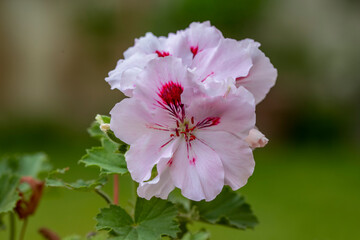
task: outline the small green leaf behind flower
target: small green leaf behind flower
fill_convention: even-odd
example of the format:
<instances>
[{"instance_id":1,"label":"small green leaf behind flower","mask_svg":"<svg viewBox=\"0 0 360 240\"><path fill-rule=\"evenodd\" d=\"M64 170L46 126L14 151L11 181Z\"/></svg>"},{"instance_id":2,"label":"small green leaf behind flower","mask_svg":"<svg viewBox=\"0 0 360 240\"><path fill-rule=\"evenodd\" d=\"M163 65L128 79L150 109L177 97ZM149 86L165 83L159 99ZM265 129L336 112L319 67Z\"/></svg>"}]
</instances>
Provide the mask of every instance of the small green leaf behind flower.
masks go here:
<instances>
[{"instance_id":1,"label":"small green leaf behind flower","mask_svg":"<svg viewBox=\"0 0 360 240\"><path fill-rule=\"evenodd\" d=\"M116 137L111 130L102 131L99 127L103 124L110 124L110 117L102 115L97 115L96 120L91 126L88 130L89 134L93 137L101 141L101 146L91 148L86 150L87 154L83 156L79 162L85 164L85 167L95 166L100 168L100 173L105 175L114 174L118 174L122 175L128 172L124 155L128 148L128 146Z\"/></svg>"},{"instance_id":2,"label":"small green leaf behind flower","mask_svg":"<svg viewBox=\"0 0 360 240\"><path fill-rule=\"evenodd\" d=\"M119 144L115 143L109 139L101 138L102 146L100 147L94 147L85 151L88 153L84 156L82 158L79 162L85 164L85 167L94 166L100 168L101 174L118 174L122 175L128 172L124 155L119 152Z\"/></svg>"},{"instance_id":3,"label":"small green leaf behind flower","mask_svg":"<svg viewBox=\"0 0 360 240\"><path fill-rule=\"evenodd\" d=\"M192 206L196 206L199 212L200 220L207 223L218 224L240 229L252 228L258 224L258 220L251 210L250 205L246 203L244 197L233 191L226 186L223 190L213 201L209 202L202 201L198 202L192 202Z\"/></svg>"},{"instance_id":4,"label":"small green leaf behind flower","mask_svg":"<svg viewBox=\"0 0 360 240\"><path fill-rule=\"evenodd\" d=\"M176 207L170 202L156 198L153 198L149 201L138 197L135 208L135 215L134 219L122 208L120 206L112 205L108 208L103 208L100 213L96 216L97 223L96 230L108 230L112 236L110 239L123 240L138 240L142 239L153 240L160 240L162 236L169 236L175 238L179 228L178 224L175 219L178 213Z\"/></svg>"}]
</instances>

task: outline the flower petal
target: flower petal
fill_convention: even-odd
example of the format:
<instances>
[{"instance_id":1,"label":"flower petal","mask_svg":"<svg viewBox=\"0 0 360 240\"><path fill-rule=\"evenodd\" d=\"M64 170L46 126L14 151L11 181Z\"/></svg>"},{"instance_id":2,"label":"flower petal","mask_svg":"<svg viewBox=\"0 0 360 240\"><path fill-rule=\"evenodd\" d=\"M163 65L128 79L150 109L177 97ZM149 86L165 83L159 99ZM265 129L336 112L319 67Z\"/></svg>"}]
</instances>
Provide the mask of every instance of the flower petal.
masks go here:
<instances>
[{"instance_id":1,"label":"flower petal","mask_svg":"<svg viewBox=\"0 0 360 240\"><path fill-rule=\"evenodd\" d=\"M173 83L178 85L182 87L184 92L187 91L192 91L192 87L196 85L193 80L193 74L186 70L188 69L183 65L180 59L170 56L162 58L157 58L150 61L143 72L138 76L138 83L136 88L134 92L134 97L143 101L151 108L153 109L159 106L158 102L161 102L162 100L159 95L160 91L164 85L169 83Z\"/></svg>"},{"instance_id":2,"label":"flower petal","mask_svg":"<svg viewBox=\"0 0 360 240\"><path fill-rule=\"evenodd\" d=\"M157 168L158 174L153 180L146 182L141 182L138 187L137 192L140 197L145 198L148 200L152 198L153 196L158 197L166 200L169 194L175 187L175 186L172 181L170 173L170 169L168 164L169 158L162 158L157 165Z\"/></svg>"},{"instance_id":3,"label":"flower petal","mask_svg":"<svg viewBox=\"0 0 360 240\"><path fill-rule=\"evenodd\" d=\"M249 133L250 129L254 128L255 122L255 105L253 96L244 88L238 88L236 94L230 94L225 97L217 96L219 97L209 97L205 98L201 97L193 101L191 105L186 110L187 117L194 117L195 124L200 122L210 117L215 117L219 118L219 123L203 129L226 131L235 134L244 139Z\"/></svg>"},{"instance_id":4,"label":"flower petal","mask_svg":"<svg viewBox=\"0 0 360 240\"><path fill-rule=\"evenodd\" d=\"M115 69L109 72L109 76L105 79L110 85L112 89L118 89L124 93L127 96L131 97L133 89L135 88L137 75L142 71L147 63L157 55L153 54L147 55L137 54L133 54L130 58L123 60L119 60Z\"/></svg>"},{"instance_id":5,"label":"flower petal","mask_svg":"<svg viewBox=\"0 0 360 240\"><path fill-rule=\"evenodd\" d=\"M197 54L210 48L214 48L218 45L220 40L223 39L222 33L218 29L213 26L211 26L209 21L201 23L197 22L191 23L187 29L179 31L175 34L169 34L168 40L168 44L170 49L174 56L181 58L183 63L187 66L191 65L194 58Z\"/></svg>"},{"instance_id":6,"label":"flower petal","mask_svg":"<svg viewBox=\"0 0 360 240\"><path fill-rule=\"evenodd\" d=\"M154 36L151 32L147 32L146 35L140 38L135 40L135 46L131 47L124 52L124 55L125 59L129 58L134 55L137 54L144 54L142 55L151 54L155 54L157 50L158 51L168 51L166 48L166 38L164 37L158 37Z\"/></svg>"},{"instance_id":7,"label":"flower petal","mask_svg":"<svg viewBox=\"0 0 360 240\"><path fill-rule=\"evenodd\" d=\"M243 86L247 89L254 95L256 103L257 104L263 100L268 92L269 92L270 88L274 86L277 76L277 71L271 63L269 59L265 55L259 48L260 44L250 39L246 39L239 42L251 55L253 65L249 72L248 76L239 78L237 80L237 86Z\"/></svg>"},{"instance_id":8,"label":"flower petal","mask_svg":"<svg viewBox=\"0 0 360 240\"><path fill-rule=\"evenodd\" d=\"M133 98L127 98L129 99L124 99L120 102L116 104L110 112L111 117L110 126L111 130L114 132L115 136L123 141L128 144L132 144L140 137L149 133L151 129L147 127L148 123L153 121L153 118L144 104L137 100Z\"/></svg>"},{"instance_id":9,"label":"flower petal","mask_svg":"<svg viewBox=\"0 0 360 240\"><path fill-rule=\"evenodd\" d=\"M170 136L168 129L176 126L176 122L171 121L171 119L165 112L158 109L153 110L149 109L145 103L134 98L127 98L116 104L110 112L111 115L110 128L114 133L116 137L128 144L132 144L134 142L139 138L144 135L146 135L154 131L166 136ZM172 126L167 125L172 123Z\"/></svg>"},{"instance_id":10,"label":"flower petal","mask_svg":"<svg viewBox=\"0 0 360 240\"><path fill-rule=\"evenodd\" d=\"M130 145L130 149L126 152L125 157L127 162L127 166L133 180L140 182L146 181L150 179L152 170L155 164L156 164L163 159L170 159L173 155L177 147L177 141L169 141L169 136L159 131L155 131L143 136L137 140L137 141Z\"/></svg>"},{"instance_id":11,"label":"flower petal","mask_svg":"<svg viewBox=\"0 0 360 240\"><path fill-rule=\"evenodd\" d=\"M236 78L240 77L247 76L252 65L252 61L249 53L243 49L241 45L236 41L232 39L222 39L217 47L201 52L195 56L193 63L190 68L196 68L196 73L198 77L198 81L204 82L209 77L217 78L219 79Z\"/></svg>"},{"instance_id":12,"label":"flower petal","mask_svg":"<svg viewBox=\"0 0 360 240\"><path fill-rule=\"evenodd\" d=\"M232 134L226 132L218 131L197 131L197 138L201 139L204 142L219 155L224 169L225 184L230 186L234 190L238 189L246 184L248 179L252 174L254 170L255 163L253 157L252 150L245 141L239 138Z\"/></svg>"},{"instance_id":13,"label":"flower petal","mask_svg":"<svg viewBox=\"0 0 360 240\"><path fill-rule=\"evenodd\" d=\"M210 201L214 199L222 190L224 183L224 173L223 166L219 157L215 151L199 141L193 141L190 151L191 151L189 158L188 155L188 150L185 141L182 141L174 155L172 164L170 167L171 176L176 187L181 189L183 196L195 201L199 201L203 199Z\"/></svg>"}]
</instances>

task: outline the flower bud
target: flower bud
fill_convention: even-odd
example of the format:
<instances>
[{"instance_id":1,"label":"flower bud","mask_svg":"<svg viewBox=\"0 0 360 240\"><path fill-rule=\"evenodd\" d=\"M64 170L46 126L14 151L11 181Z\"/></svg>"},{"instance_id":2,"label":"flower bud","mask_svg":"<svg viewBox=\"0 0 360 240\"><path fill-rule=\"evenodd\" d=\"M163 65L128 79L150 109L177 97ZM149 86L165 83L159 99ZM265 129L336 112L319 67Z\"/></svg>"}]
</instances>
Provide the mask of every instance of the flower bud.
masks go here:
<instances>
[{"instance_id":1,"label":"flower bud","mask_svg":"<svg viewBox=\"0 0 360 240\"><path fill-rule=\"evenodd\" d=\"M101 131L106 132L109 130L110 130L110 124L108 124L104 123L100 125L100 127Z\"/></svg>"},{"instance_id":2,"label":"flower bud","mask_svg":"<svg viewBox=\"0 0 360 240\"><path fill-rule=\"evenodd\" d=\"M258 148L263 147L267 144L269 140L265 137L265 135L261 133L261 132L256 129L251 129L248 136L246 138L247 143L248 143L251 148Z\"/></svg>"},{"instance_id":3,"label":"flower bud","mask_svg":"<svg viewBox=\"0 0 360 240\"><path fill-rule=\"evenodd\" d=\"M28 194L29 192L25 191L19 190L19 194L20 198L17 203L15 209L15 210L18 215L20 219L24 219L31 215L35 212L42 195L42 193L44 186L44 182L42 181L37 180L29 176L25 176L20 179L20 184L27 184L30 188L30 195Z\"/></svg>"}]
</instances>

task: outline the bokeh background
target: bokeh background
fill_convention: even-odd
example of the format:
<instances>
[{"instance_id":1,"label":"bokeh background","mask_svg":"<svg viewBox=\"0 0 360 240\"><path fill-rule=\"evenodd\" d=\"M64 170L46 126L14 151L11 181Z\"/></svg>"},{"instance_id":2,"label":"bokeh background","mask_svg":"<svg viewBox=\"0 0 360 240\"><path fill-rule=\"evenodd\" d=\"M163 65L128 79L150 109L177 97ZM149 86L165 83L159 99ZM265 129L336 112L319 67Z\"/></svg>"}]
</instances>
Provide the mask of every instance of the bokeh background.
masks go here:
<instances>
[{"instance_id":1,"label":"bokeh background","mask_svg":"<svg viewBox=\"0 0 360 240\"><path fill-rule=\"evenodd\" d=\"M104 79L127 48L133 45L135 39L149 31L159 36L185 28L193 21L209 21L223 32L224 36L237 39L252 38L261 43L261 48L279 71L277 83L264 101L257 106L257 124L270 140L267 148L255 150L257 166L247 185L238 191L245 195L261 223L253 230L240 231L222 227L210 227L212 239L275 240L284 239L305 240L355 239L360 236L359 224L360 220L360 140L360 2L356 0L138 0L75 0L59 1L37 0L0 0L0 155L7 153L44 151L49 155L55 167L70 166L72 178L90 178L96 175L97 169L86 169L76 164L88 147L98 144L88 137L86 130L97 113L108 114L111 108L124 97L117 89L112 91ZM95 194L50 189L46 191L37 213L30 221L27 239L41 239L37 232L38 227L46 226L64 236L76 233L84 235L94 229L95 222L93 218L104 204ZM121 182L121 203L126 205L131 194L128 178L122 177ZM4 232L0 232L0 240L7 236ZM192 229L197 229L207 225L195 225Z\"/></svg>"}]
</instances>

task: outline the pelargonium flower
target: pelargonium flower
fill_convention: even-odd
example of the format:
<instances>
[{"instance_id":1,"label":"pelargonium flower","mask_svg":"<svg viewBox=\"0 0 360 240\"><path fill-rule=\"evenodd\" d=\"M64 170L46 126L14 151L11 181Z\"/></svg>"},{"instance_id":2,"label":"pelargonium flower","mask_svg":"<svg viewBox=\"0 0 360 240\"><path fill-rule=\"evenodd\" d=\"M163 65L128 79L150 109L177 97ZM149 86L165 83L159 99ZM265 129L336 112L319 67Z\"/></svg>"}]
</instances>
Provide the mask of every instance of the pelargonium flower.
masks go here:
<instances>
[{"instance_id":1,"label":"pelargonium flower","mask_svg":"<svg viewBox=\"0 0 360 240\"><path fill-rule=\"evenodd\" d=\"M245 185L254 170L254 163L252 151L245 139L255 123L255 102L251 93L241 86L230 93L223 96L217 96L209 95L206 90L197 84L197 75L190 71L183 64L181 59L171 56L150 60L137 77L138 81L133 91L133 96L123 100L112 109L110 127L118 138L131 146L125 156L128 168L132 178L139 183L138 195L148 199L154 196L164 198L176 187L180 189L185 197L198 201L203 199L209 201L215 198L221 191L224 185L228 185L235 190ZM157 174L156 178L151 178L153 167L156 166Z\"/></svg>"},{"instance_id":2,"label":"pelargonium flower","mask_svg":"<svg viewBox=\"0 0 360 240\"><path fill-rule=\"evenodd\" d=\"M110 72L106 80L111 85L112 89L116 88L122 91L126 96L132 96L132 93L137 84L137 76L144 68L149 61L156 58L171 56L177 57L181 59L183 64L192 70L195 76L195 81L199 84L203 84L205 88L209 88L208 85L212 86L217 85L217 91L213 93L217 95L225 94L234 84L238 87L242 86L246 88L254 95L256 103L260 102L274 84L278 73L269 60L259 49L260 44L249 39L240 41L224 38L220 31L214 27L208 22L200 23L191 23L188 29L178 31L176 34L171 33L168 37L156 37L152 33L148 33L143 37L135 41L135 45L127 50L124 54L125 60L119 60L115 69ZM234 80L229 82L229 78Z\"/></svg>"}]
</instances>

